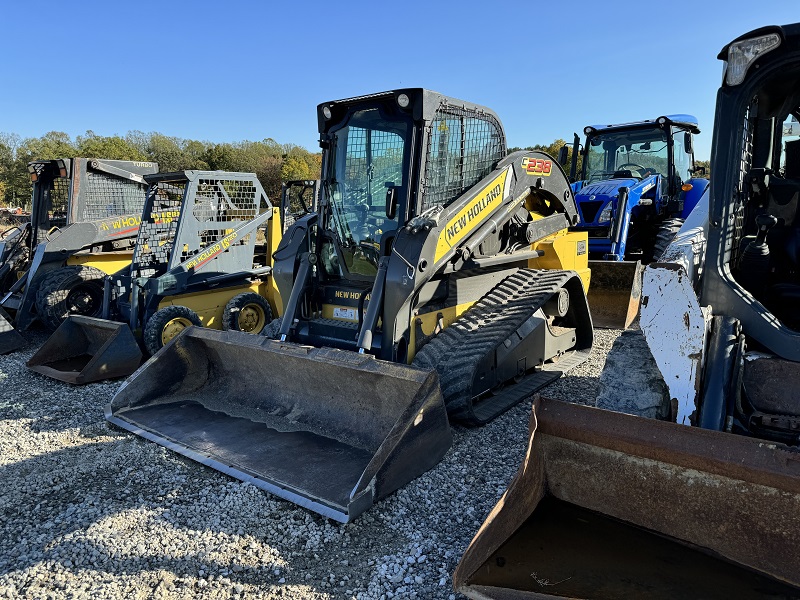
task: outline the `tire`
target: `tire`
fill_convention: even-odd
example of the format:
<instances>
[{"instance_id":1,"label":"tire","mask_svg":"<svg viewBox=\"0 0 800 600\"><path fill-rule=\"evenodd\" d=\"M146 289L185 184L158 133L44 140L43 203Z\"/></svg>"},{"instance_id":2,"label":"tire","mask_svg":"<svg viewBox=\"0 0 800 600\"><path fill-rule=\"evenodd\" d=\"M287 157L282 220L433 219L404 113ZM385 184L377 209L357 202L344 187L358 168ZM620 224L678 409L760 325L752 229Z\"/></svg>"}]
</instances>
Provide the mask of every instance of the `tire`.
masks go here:
<instances>
[{"instance_id":1,"label":"tire","mask_svg":"<svg viewBox=\"0 0 800 600\"><path fill-rule=\"evenodd\" d=\"M101 317L102 311L105 273L93 267L78 265L60 267L45 274L38 283L35 302L37 316L47 329L54 330L70 315L80 315L92 317Z\"/></svg>"},{"instance_id":2,"label":"tire","mask_svg":"<svg viewBox=\"0 0 800 600\"><path fill-rule=\"evenodd\" d=\"M254 292L245 292L233 297L224 308L222 318L222 330L232 330L258 334L272 321L273 317L269 304L265 298Z\"/></svg>"},{"instance_id":3,"label":"tire","mask_svg":"<svg viewBox=\"0 0 800 600\"><path fill-rule=\"evenodd\" d=\"M660 260L666 249L673 240L684 223L684 219L678 218L672 218L664 221L659 226L656 236L653 252L653 261Z\"/></svg>"},{"instance_id":4,"label":"tire","mask_svg":"<svg viewBox=\"0 0 800 600\"><path fill-rule=\"evenodd\" d=\"M146 350L150 356L156 354L159 350L184 329L191 325L202 326L199 316L192 310L184 306L174 305L159 309L146 323L143 334L143 340Z\"/></svg>"}]
</instances>

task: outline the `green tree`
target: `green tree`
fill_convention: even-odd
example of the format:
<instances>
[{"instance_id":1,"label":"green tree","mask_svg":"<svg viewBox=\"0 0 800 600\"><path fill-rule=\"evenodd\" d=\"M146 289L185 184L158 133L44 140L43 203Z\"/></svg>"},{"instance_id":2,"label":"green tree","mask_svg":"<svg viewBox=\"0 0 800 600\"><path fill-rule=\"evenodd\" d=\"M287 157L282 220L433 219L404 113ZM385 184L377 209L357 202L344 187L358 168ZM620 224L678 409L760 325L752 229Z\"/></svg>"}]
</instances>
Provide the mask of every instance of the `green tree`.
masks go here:
<instances>
[{"instance_id":1,"label":"green tree","mask_svg":"<svg viewBox=\"0 0 800 600\"><path fill-rule=\"evenodd\" d=\"M93 131L89 130L84 136L78 136L76 140L77 150L78 155L88 158L96 158L118 160L147 161L147 157L145 153L122 137L116 136L105 137L96 135Z\"/></svg>"},{"instance_id":2,"label":"green tree","mask_svg":"<svg viewBox=\"0 0 800 600\"><path fill-rule=\"evenodd\" d=\"M695 168L701 167L705 169L705 173L699 172L694 175L696 177L700 177L710 179L711 175L710 160L695 160Z\"/></svg>"}]
</instances>

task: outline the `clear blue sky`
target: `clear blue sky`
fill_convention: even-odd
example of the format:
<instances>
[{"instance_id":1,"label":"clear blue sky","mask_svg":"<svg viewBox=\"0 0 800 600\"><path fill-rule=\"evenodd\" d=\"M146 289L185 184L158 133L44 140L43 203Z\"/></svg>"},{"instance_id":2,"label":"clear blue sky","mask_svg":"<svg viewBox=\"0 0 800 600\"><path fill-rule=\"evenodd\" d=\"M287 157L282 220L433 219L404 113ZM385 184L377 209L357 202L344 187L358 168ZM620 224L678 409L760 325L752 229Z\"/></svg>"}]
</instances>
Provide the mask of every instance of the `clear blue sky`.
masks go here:
<instances>
[{"instance_id":1,"label":"clear blue sky","mask_svg":"<svg viewBox=\"0 0 800 600\"><path fill-rule=\"evenodd\" d=\"M317 151L315 106L323 101L402 87L424 87L488 106L499 114L512 147L565 139L588 123L631 121L677 112L697 115L702 131L695 148L698 160L709 157L715 93L721 79L721 63L715 56L726 42L758 26L800 21L800 5L782 0L673 1L451 2L401 2L280 1L84 1L77 3L1 0L0 15L0 131L29 137L57 129L75 136L89 129L100 135L125 134L128 130L156 131L173 136L219 142L271 138Z\"/></svg>"}]
</instances>

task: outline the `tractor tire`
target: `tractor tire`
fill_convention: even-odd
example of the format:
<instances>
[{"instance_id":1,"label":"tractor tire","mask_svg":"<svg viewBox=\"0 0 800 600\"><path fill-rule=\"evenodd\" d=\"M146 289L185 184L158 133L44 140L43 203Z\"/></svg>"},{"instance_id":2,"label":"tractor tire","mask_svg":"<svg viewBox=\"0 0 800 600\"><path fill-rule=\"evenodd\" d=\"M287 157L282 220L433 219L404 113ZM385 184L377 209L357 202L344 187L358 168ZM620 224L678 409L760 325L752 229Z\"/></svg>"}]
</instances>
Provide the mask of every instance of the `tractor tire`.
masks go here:
<instances>
[{"instance_id":1,"label":"tractor tire","mask_svg":"<svg viewBox=\"0 0 800 600\"><path fill-rule=\"evenodd\" d=\"M92 317L101 317L102 311L105 273L93 267L78 265L72 265L59 268L44 274L38 283L35 302L38 319L51 331L56 329L69 315L80 315Z\"/></svg>"},{"instance_id":2,"label":"tractor tire","mask_svg":"<svg viewBox=\"0 0 800 600\"><path fill-rule=\"evenodd\" d=\"M197 313L187 307L178 305L172 305L159 310L149 319L144 328L143 337L144 346L150 356L154 355L165 345L187 327L194 325L200 327L202 323Z\"/></svg>"},{"instance_id":3,"label":"tractor tire","mask_svg":"<svg viewBox=\"0 0 800 600\"><path fill-rule=\"evenodd\" d=\"M233 297L224 308L222 318L222 330L229 330L242 331L248 333L259 334L273 319L272 311L266 299L255 292L245 292Z\"/></svg>"},{"instance_id":4,"label":"tractor tire","mask_svg":"<svg viewBox=\"0 0 800 600\"><path fill-rule=\"evenodd\" d=\"M684 219L680 218L670 218L661 223L658 229L653 250L653 261L660 260L666 249L673 240L684 223Z\"/></svg>"}]
</instances>

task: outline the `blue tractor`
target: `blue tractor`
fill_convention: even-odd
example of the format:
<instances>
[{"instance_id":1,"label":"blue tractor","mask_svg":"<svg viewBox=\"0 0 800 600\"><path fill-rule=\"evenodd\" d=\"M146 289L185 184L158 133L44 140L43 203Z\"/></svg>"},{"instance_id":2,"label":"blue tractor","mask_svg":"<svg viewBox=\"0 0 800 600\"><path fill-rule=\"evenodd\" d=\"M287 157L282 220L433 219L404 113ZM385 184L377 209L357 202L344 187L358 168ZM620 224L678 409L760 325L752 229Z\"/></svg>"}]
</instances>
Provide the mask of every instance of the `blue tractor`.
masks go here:
<instances>
[{"instance_id":1,"label":"blue tractor","mask_svg":"<svg viewBox=\"0 0 800 600\"><path fill-rule=\"evenodd\" d=\"M588 232L588 249L593 278L589 296L594 323L599 326L625 328L637 317L642 265L658 259L671 241L708 186L708 179L695 177L692 135L699 133L697 119L689 115L671 115L633 123L587 126L584 130L586 137L582 152L583 161L580 179L576 178L579 137L575 136L571 175L580 221L571 229Z\"/></svg>"}]
</instances>

